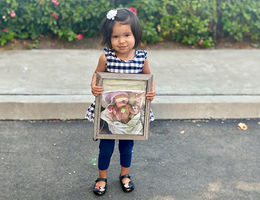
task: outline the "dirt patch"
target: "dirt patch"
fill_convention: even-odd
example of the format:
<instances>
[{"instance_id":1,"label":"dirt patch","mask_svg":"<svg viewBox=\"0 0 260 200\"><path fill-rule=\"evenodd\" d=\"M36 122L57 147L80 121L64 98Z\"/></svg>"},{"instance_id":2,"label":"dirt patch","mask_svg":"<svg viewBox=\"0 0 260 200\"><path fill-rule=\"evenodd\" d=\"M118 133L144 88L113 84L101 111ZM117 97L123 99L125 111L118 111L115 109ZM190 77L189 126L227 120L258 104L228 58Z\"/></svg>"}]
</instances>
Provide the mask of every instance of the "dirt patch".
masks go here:
<instances>
[{"instance_id":1,"label":"dirt patch","mask_svg":"<svg viewBox=\"0 0 260 200\"><path fill-rule=\"evenodd\" d=\"M67 41L54 36L46 35L48 36L41 36L34 40L15 40L6 44L5 46L0 47L0 50L15 50L38 49L103 49L103 46L101 44L101 40L99 37L89 38L84 38L80 40L77 40L70 42ZM208 49L228 49L226 48L233 49L260 49L260 41L252 41L248 40L240 41L233 41L228 38L226 38L219 41L215 47ZM171 41L165 41L152 44L146 44L142 43L140 46L141 49L152 49L156 50L163 49L203 49L201 46L197 45L190 46Z\"/></svg>"}]
</instances>

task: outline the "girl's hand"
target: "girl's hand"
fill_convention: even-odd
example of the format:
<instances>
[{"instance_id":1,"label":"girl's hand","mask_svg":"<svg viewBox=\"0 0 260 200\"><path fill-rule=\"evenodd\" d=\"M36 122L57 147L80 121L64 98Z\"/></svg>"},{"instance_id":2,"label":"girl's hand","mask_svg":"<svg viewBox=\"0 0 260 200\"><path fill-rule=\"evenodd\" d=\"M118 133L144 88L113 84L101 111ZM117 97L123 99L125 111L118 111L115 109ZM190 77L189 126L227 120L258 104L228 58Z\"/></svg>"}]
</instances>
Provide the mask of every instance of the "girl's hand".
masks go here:
<instances>
[{"instance_id":1,"label":"girl's hand","mask_svg":"<svg viewBox=\"0 0 260 200\"><path fill-rule=\"evenodd\" d=\"M155 86L153 81L152 83L152 91L147 92L146 97L148 100L152 101L154 99L155 93Z\"/></svg>"},{"instance_id":2,"label":"girl's hand","mask_svg":"<svg viewBox=\"0 0 260 200\"><path fill-rule=\"evenodd\" d=\"M147 100L153 101L151 100L153 100L155 95L155 91L153 90L154 91L147 92L146 96Z\"/></svg>"},{"instance_id":3,"label":"girl's hand","mask_svg":"<svg viewBox=\"0 0 260 200\"><path fill-rule=\"evenodd\" d=\"M103 87L101 86L97 86L96 83L96 73L94 73L92 80L91 86L92 92L93 95L96 96L100 95L103 91Z\"/></svg>"},{"instance_id":4,"label":"girl's hand","mask_svg":"<svg viewBox=\"0 0 260 200\"><path fill-rule=\"evenodd\" d=\"M103 87L102 86L98 86L94 85L93 87L92 85L92 93L94 96L98 96L98 95L102 94L103 90Z\"/></svg>"}]
</instances>

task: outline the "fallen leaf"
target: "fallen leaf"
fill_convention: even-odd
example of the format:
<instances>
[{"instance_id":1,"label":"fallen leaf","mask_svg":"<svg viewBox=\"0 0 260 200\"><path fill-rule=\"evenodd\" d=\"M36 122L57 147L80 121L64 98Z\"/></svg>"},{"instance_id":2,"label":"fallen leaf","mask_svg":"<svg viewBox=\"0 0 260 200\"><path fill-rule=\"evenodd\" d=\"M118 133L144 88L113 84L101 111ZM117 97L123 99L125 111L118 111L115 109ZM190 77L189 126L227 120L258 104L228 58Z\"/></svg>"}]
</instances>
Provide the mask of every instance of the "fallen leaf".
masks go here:
<instances>
[{"instance_id":1,"label":"fallen leaf","mask_svg":"<svg viewBox=\"0 0 260 200\"><path fill-rule=\"evenodd\" d=\"M241 123L241 121L238 125L238 129L241 130L247 130L248 128L246 124L245 123Z\"/></svg>"}]
</instances>

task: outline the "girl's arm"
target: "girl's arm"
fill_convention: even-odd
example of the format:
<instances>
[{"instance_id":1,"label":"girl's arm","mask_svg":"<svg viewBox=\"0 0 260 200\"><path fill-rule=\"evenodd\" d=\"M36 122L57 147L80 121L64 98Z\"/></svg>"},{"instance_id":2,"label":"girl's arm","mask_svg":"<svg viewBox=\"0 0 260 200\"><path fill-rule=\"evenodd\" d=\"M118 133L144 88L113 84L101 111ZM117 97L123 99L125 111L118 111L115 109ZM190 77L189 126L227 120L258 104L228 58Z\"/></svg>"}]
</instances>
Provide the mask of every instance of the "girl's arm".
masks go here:
<instances>
[{"instance_id":1,"label":"girl's arm","mask_svg":"<svg viewBox=\"0 0 260 200\"><path fill-rule=\"evenodd\" d=\"M97 86L96 83L96 73L98 72L102 72L106 71L106 58L104 53L100 56L97 67L92 77L91 85L92 93L95 96L97 96L102 93L103 89L103 87L101 86Z\"/></svg>"},{"instance_id":2,"label":"girl's arm","mask_svg":"<svg viewBox=\"0 0 260 200\"><path fill-rule=\"evenodd\" d=\"M146 97L148 100L152 101L154 99L155 93L155 88L154 81L152 81L152 91L147 92ZM151 74L148 63L148 59L145 59L144 63L143 74Z\"/></svg>"}]
</instances>

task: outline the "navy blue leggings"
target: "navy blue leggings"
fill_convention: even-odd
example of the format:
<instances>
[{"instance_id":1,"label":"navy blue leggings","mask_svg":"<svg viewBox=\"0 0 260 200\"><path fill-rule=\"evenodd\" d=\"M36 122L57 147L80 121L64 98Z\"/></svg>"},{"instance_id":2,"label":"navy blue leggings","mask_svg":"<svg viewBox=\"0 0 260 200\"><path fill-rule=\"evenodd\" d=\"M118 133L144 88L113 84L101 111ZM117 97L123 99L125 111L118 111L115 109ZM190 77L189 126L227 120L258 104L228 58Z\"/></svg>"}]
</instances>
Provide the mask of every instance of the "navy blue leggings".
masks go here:
<instances>
[{"instance_id":1,"label":"navy blue leggings","mask_svg":"<svg viewBox=\"0 0 260 200\"><path fill-rule=\"evenodd\" d=\"M104 170L108 169L110 162L110 160L114 150L115 140L100 139L102 140L100 140L99 149L100 149L98 161L98 166L99 170ZM132 140L119 140L119 146L120 158L120 162L121 166L127 168L131 166L132 154L133 147L134 145L134 141Z\"/></svg>"}]
</instances>

